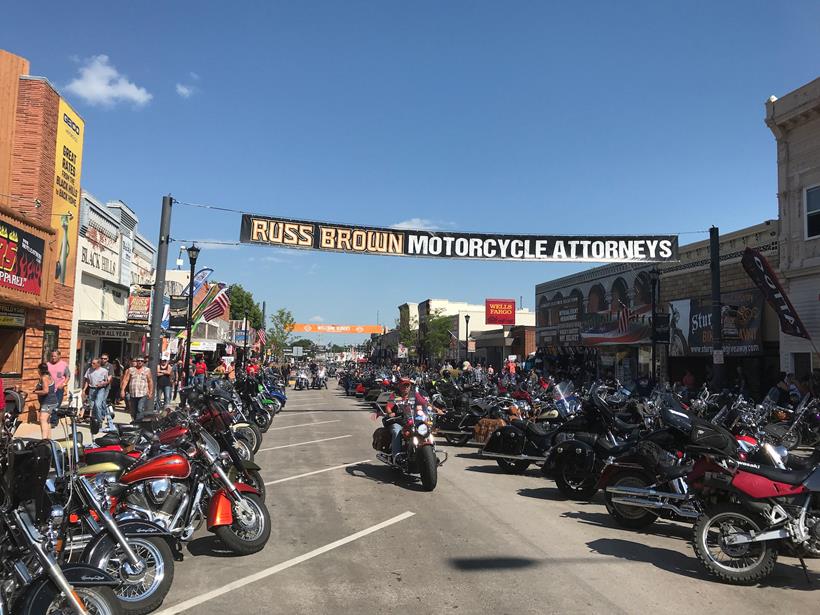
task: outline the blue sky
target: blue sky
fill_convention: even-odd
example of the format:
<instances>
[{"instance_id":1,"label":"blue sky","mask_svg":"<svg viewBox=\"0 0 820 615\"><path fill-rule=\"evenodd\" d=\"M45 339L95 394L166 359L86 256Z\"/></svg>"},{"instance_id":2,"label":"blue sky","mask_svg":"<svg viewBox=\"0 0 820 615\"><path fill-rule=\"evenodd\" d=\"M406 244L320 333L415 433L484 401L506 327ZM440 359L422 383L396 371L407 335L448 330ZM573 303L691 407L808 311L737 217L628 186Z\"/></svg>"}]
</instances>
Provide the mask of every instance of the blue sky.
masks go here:
<instances>
[{"instance_id":1,"label":"blue sky","mask_svg":"<svg viewBox=\"0 0 820 615\"><path fill-rule=\"evenodd\" d=\"M101 199L123 199L140 215L142 232L156 242L161 196L170 192L181 201L213 204L274 215L386 226L416 217L446 229L541 233L671 233L701 230L715 224L728 231L776 217L776 162L773 138L764 124L764 101L820 76L820 5L815 2L444 2L204 2L144 3L80 2L57 14L51 2L11 2L0 25L0 46L30 59L33 74L48 76L87 121L82 185ZM481 302L486 297L524 297L524 306L533 307L534 284L583 269L567 264L452 262L205 246L201 258L222 280L239 282L272 308L288 307L299 321L369 324L377 318L392 325L399 303L432 297ZM172 236L183 239L238 240L240 216L178 206L174 212ZM705 235L682 235L682 244Z\"/></svg>"}]
</instances>

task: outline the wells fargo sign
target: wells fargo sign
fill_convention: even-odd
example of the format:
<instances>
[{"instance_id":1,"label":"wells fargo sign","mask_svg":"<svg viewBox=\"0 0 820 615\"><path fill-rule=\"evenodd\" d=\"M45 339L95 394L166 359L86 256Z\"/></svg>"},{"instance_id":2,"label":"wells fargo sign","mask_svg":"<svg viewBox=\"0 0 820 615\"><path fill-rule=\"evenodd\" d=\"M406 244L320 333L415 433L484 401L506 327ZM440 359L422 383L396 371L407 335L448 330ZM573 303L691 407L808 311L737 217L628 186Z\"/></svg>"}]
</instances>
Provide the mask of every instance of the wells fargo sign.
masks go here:
<instances>
[{"instance_id":1,"label":"wells fargo sign","mask_svg":"<svg viewBox=\"0 0 820 615\"><path fill-rule=\"evenodd\" d=\"M486 324L501 325L515 325L515 299L485 299L485 318Z\"/></svg>"},{"instance_id":2,"label":"wells fargo sign","mask_svg":"<svg viewBox=\"0 0 820 615\"><path fill-rule=\"evenodd\" d=\"M380 255L524 261L627 262L665 262L678 260L678 241L676 236L560 236L506 235L399 229L345 225L243 214L240 233L240 242L290 248Z\"/></svg>"},{"instance_id":3,"label":"wells fargo sign","mask_svg":"<svg viewBox=\"0 0 820 615\"><path fill-rule=\"evenodd\" d=\"M380 325L345 325L327 324L305 323L295 323L290 331L304 333L328 333L351 334L383 334L384 328Z\"/></svg>"},{"instance_id":4,"label":"wells fargo sign","mask_svg":"<svg viewBox=\"0 0 820 615\"><path fill-rule=\"evenodd\" d=\"M0 287L7 288L33 295L40 296L43 286L43 269L45 241L41 238L26 232L16 226L0 221Z\"/></svg>"}]
</instances>

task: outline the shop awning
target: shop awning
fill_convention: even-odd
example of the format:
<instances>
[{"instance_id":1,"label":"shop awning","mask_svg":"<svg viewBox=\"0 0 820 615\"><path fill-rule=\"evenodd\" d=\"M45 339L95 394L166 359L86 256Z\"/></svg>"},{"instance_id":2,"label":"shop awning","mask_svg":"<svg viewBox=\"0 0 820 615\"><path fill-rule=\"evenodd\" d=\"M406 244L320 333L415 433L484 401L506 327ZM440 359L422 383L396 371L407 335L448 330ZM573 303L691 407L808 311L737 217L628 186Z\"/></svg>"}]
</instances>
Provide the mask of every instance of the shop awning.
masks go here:
<instances>
[{"instance_id":1,"label":"shop awning","mask_svg":"<svg viewBox=\"0 0 820 615\"><path fill-rule=\"evenodd\" d=\"M148 334L150 330L148 326L142 325L130 324L126 322L115 321L80 320L78 324L78 332L80 335L104 338L114 338L127 339L137 335Z\"/></svg>"}]
</instances>

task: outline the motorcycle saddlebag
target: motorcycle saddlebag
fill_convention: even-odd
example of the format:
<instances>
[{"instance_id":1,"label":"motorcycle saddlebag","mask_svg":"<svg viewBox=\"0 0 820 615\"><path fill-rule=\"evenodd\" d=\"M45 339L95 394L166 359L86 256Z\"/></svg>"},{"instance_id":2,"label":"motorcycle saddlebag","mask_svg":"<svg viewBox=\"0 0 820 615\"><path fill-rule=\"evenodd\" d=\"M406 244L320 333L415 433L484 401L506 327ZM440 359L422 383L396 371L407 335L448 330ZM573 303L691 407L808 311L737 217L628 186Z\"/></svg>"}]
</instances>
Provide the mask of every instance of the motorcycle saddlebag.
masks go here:
<instances>
[{"instance_id":1,"label":"motorcycle saddlebag","mask_svg":"<svg viewBox=\"0 0 820 615\"><path fill-rule=\"evenodd\" d=\"M436 428L444 430L458 430L463 416L460 414L453 412L448 412L436 418Z\"/></svg>"},{"instance_id":2,"label":"motorcycle saddlebag","mask_svg":"<svg viewBox=\"0 0 820 615\"><path fill-rule=\"evenodd\" d=\"M474 428L474 438L476 442L484 443L489 439L490 435L498 429L506 426L506 422L501 419L497 419L483 418L478 421Z\"/></svg>"},{"instance_id":3,"label":"motorcycle saddlebag","mask_svg":"<svg viewBox=\"0 0 820 615\"><path fill-rule=\"evenodd\" d=\"M495 430L487 440L483 450L487 452L514 455L519 455L523 453L525 442L524 432L516 427L511 425L507 425Z\"/></svg>"},{"instance_id":4,"label":"motorcycle saddlebag","mask_svg":"<svg viewBox=\"0 0 820 615\"><path fill-rule=\"evenodd\" d=\"M391 440L391 435L389 430L384 427L379 427L373 432L372 445L373 449L380 452L390 452Z\"/></svg>"},{"instance_id":5,"label":"motorcycle saddlebag","mask_svg":"<svg viewBox=\"0 0 820 615\"><path fill-rule=\"evenodd\" d=\"M728 430L698 418L693 418L693 427L689 437L692 444L702 447L706 447L720 451L729 456L735 456L737 449L737 444L734 436Z\"/></svg>"}]
</instances>

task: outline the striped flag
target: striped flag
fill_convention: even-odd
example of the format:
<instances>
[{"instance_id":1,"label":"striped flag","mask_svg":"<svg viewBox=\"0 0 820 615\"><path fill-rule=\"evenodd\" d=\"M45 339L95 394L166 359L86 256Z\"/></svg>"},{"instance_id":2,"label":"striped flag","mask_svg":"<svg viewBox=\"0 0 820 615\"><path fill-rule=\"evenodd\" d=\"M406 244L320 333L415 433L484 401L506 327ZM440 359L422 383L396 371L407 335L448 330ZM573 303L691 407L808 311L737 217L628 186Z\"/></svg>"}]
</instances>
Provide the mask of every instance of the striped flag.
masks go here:
<instances>
[{"instance_id":1,"label":"striped flag","mask_svg":"<svg viewBox=\"0 0 820 615\"><path fill-rule=\"evenodd\" d=\"M257 330L257 339L260 344L263 348L266 344L266 333L263 327L262 329Z\"/></svg>"},{"instance_id":2,"label":"striped flag","mask_svg":"<svg viewBox=\"0 0 820 615\"><path fill-rule=\"evenodd\" d=\"M223 288L217 296L213 300L203 313L203 319L207 322L215 319L229 312L231 302L226 288Z\"/></svg>"},{"instance_id":3,"label":"striped flag","mask_svg":"<svg viewBox=\"0 0 820 615\"><path fill-rule=\"evenodd\" d=\"M628 330L631 317L628 307L621 302L621 307L619 311L618 328L618 333L625 334Z\"/></svg>"}]
</instances>

